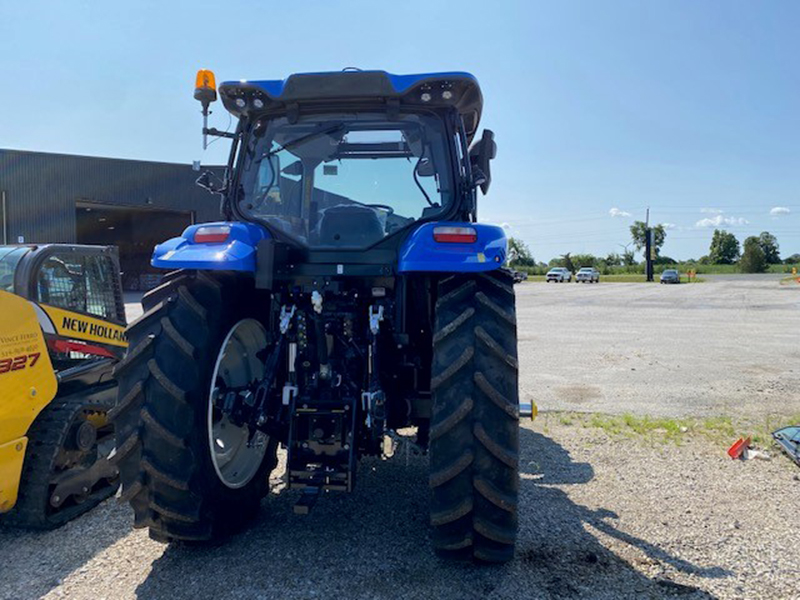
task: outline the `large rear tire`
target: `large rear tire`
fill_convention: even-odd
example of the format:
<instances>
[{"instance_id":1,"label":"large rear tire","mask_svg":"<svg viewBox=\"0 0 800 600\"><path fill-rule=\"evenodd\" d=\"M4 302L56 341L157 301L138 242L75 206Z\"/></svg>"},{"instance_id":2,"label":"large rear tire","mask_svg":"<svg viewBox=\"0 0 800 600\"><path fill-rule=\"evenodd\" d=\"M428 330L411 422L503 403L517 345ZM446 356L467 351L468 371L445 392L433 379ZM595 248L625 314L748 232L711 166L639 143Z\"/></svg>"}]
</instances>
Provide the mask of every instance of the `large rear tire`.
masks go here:
<instances>
[{"instance_id":1,"label":"large rear tire","mask_svg":"<svg viewBox=\"0 0 800 600\"><path fill-rule=\"evenodd\" d=\"M506 562L513 558L517 532L519 421L516 323L513 281L503 270L484 274L451 276L440 282L435 316L434 351L431 387L434 403L430 435L431 486L432 490L431 517L434 547L438 555L446 559Z\"/></svg>"},{"instance_id":2,"label":"large rear tire","mask_svg":"<svg viewBox=\"0 0 800 600\"><path fill-rule=\"evenodd\" d=\"M261 440L265 445L256 463L243 461L249 471L244 478L221 468L213 453L214 435L209 405L214 379L220 369L220 359L237 326L241 321L259 323L253 318L254 292L252 282L244 278L188 272L169 276L166 282L143 297L144 315L128 328L129 353L116 370L120 393L118 406L111 414L118 436L117 460L122 482L122 501L129 501L134 510L134 527L149 527L151 537L160 541L204 541L222 538L239 530L257 513L260 501L268 489L268 477L276 462L276 441L267 439ZM249 361L253 365L260 362L252 351Z\"/></svg>"}]
</instances>

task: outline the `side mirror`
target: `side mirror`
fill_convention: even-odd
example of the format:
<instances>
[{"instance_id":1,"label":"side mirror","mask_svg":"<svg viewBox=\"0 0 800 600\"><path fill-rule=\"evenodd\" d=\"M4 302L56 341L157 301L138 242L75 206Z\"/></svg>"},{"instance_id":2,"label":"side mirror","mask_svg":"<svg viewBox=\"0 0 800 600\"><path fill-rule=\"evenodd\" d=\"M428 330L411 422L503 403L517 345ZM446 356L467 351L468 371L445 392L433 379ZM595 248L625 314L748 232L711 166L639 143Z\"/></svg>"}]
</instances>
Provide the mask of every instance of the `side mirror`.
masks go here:
<instances>
[{"instance_id":1,"label":"side mirror","mask_svg":"<svg viewBox=\"0 0 800 600\"><path fill-rule=\"evenodd\" d=\"M225 183L215 174L211 171L205 169L196 180L196 185L205 189L211 193L223 193ZM220 183L217 185L214 180Z\"/></svg>"},{"instance_id":2,"label":"side mirror","mask_svg":"<svg viewBox=\"0 0 800 600\"><path fill-rule=\"evenodd\" d=\"M469 150L470 161L473 173L473 185L480 188L483 194L486 195L490 186L491 178L490 161L496 158L497 146L494 140L494 134L491 130L485 129L480 140L474 144Z\"/></svg>"}]
</instances>

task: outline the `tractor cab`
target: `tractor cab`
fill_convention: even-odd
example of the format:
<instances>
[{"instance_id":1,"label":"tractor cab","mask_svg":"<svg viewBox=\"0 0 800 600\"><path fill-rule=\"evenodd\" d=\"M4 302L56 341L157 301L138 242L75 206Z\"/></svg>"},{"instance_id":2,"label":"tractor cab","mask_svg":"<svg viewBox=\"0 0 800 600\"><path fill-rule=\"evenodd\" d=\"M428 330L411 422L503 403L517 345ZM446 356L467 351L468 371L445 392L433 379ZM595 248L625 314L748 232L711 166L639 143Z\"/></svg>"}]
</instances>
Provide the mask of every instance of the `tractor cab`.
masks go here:
<instances>
[{"instance_id":1,"label":"tractor cab","mask_svg":"<svg viewBox=\"0 0 800 600\"><path fill-rule=\"evenodd\" d=\"M475 222L476 218L475 188L489 189L489 163L496 150L490 130L470 149L480 118L483 98L474 76L462 72L397 76L382 71L346 71L338 73L297 74L283 80L226 82L219 87L219 94L226 109L239 120L235 134L204 128L204 133L233 138L226 181L213 183L211 173L204 173L199 183L223 195L223 211L228 219L262 225L276 242L307 250L354 251L376 248L397 250L414 225L435 221ZM196 95L203 102L204 113L217 94L202 93L214 81L199 77ZM345 252L338 262L358 260ZM156 258L176 248L165 245Z\"/></svg>"}]
</instances>

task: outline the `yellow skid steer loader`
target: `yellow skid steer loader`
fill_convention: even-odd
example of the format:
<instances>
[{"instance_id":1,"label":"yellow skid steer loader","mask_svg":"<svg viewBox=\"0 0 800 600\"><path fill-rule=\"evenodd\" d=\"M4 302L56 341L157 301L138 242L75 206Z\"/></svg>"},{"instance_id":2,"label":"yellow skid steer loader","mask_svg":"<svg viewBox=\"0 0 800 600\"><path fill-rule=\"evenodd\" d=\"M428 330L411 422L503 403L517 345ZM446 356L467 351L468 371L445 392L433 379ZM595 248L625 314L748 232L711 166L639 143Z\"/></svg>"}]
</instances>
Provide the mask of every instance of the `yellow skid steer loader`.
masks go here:
<instances>
[{"instance_id":1,"label":"yellow skid steer loader","mask_svg":"<svg viewBox=\"0 0 800 600\"><path fill-rule=\"evenodd\" d=\"M117 389L112 370L126 349L124 308L116 247L51 244L34 246L0 246L0 522L37 529L53 529L90 509L117 491L119 475L108 459L114 448L114 431L107 414L115 406Z\"/></svg>"}]
</instances>

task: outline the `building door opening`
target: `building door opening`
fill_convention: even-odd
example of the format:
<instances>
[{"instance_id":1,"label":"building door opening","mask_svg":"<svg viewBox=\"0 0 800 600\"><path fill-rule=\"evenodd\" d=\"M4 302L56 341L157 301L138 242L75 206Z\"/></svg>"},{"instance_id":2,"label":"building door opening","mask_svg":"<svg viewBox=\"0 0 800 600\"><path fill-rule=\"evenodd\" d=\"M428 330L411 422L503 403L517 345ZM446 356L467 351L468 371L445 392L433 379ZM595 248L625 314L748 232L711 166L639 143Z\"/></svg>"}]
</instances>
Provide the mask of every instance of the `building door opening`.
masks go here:
<instances>
[{"instance_id":1,"label":"building door opening","mask_svg":"<svg viewBox=\"0 0 800 600\"><path fill-rule=\"evenodd\" d=\"M194 216L192 212L173 211L160 209L147 209L106 205L97 203L77 202L76 210L77 244L115 245L118 247L122 277L123 288L127 290L146 290L157 286L164 272L150 266L150 260L154 246L170 238L179 236L183 230L194 222Z\"/></svg>"}]
</instances>

